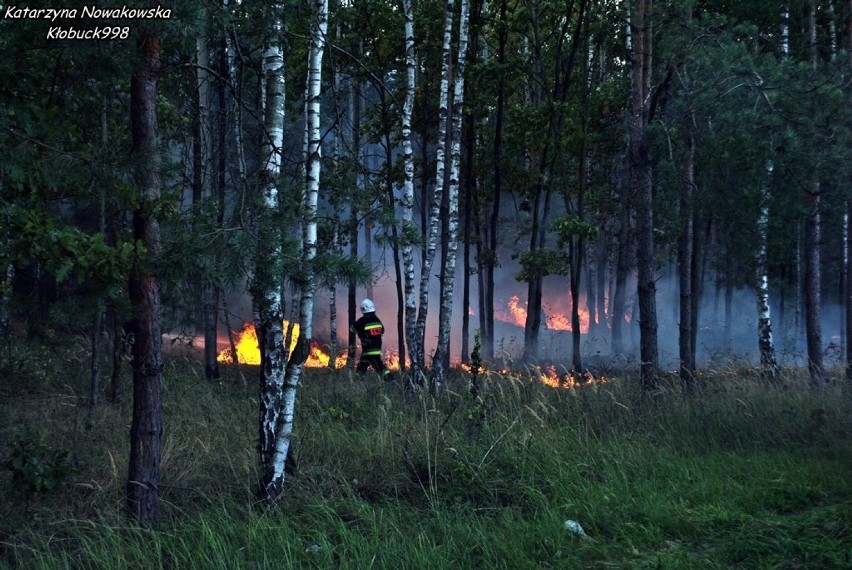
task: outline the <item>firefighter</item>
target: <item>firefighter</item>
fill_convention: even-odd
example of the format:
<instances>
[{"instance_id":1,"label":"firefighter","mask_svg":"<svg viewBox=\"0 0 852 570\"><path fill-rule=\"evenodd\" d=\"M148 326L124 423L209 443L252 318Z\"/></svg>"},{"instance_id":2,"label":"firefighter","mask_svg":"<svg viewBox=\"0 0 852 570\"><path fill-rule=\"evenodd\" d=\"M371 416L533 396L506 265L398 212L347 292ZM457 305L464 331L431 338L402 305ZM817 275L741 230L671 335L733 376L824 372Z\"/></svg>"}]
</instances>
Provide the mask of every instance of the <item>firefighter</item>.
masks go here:
<instances>
[{"instance_id":1,"label":"firefighter","mask_svg":"<svg viewBox=\"0 0 852 570\"><path fill-rule=\"evenodd\" d=\"M369 299L364 299L359 306L363 315L351 327L360 340L362 350L360 359L355 370L363 375L371 365L375 371L381 375L383 379L388 381L392 380L391 372L385 368L382 356L382 337L384 333L384 328L383 324L376 314L375 304Z\"/></svg>"}]
</instances>

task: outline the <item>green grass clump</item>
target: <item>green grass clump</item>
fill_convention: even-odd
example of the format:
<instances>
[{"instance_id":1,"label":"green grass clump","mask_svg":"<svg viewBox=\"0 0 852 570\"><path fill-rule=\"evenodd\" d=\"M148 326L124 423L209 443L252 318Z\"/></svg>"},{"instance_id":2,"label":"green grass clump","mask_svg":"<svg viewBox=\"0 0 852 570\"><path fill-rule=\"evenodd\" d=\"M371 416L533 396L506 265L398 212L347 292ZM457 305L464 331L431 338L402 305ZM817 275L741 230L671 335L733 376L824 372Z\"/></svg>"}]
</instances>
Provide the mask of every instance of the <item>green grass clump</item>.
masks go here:
<instances>
[{"instance_id":1,"label":"green grass clump","mask_svg":"<svg viewBox=\"0 0 852 570\"><path fill-rule=\"evenodd\" d=\"M156 529L142 529L128 522L121 513L127 466L130 402L100 405L94 430L86 431L86 359L51 354L52 370L36 358L18 358L18 369L0 383L0 462L8 458L17 436L38 429L45 446L68 453L74 473L52 491L23 502L10 493L0 507L0 566L35 568L620 568L843 568L852 566L852 416L848 398L833 384L821 400L791 373L779 387L762 384L754 375L708 373L692 395L664 385L653 397L637 393L638 379L628 376L568 389L552 389L526 376L485 375L472 397L467 374L454 373L441 397L403 393L401 387L341 371L307 370L298 397L294 446L295 471L278 506L266 510L255 501L257 424L256 369L230 367L221 381L204 381L199 362L171 358L164 373L165 431L163 443L161 521ZM568 532L563 525L570 518L585 528L585 538ZM12 487L12 473L0 471L0 489ZM22 362L40 362L30 381Z\"/></svg>"}]
</instances>

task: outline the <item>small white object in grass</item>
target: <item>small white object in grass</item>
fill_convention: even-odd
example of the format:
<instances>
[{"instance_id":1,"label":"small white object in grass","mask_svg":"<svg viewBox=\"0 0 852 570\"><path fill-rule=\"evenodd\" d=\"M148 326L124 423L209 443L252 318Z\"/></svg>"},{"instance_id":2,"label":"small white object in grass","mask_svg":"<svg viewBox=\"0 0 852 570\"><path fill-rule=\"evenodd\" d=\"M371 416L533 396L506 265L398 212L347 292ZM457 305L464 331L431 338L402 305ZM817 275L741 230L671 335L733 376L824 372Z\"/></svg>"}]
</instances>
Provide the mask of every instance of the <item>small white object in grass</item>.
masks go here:
<instances>
[{"instance_id":1,"label":"small white object in grass","mask_svg":"<svg viewBox=\"0 0 852 570\"><path fill-rule=\"evenodd\" d=\"M564 522L564 528L570 532L579 536L583 537L587 537L585 532L580 523L574 520L569 519Z\"/></svg>"},{"instance_id":2,"label":"small white object in grass","mask_svg":"<svg viewBox=\"0 0 852 570\"><path fill-rule=\"evenodd\" d=\"M313 544L305 549L305 552L308 553L318 554L322 552L322 547L316 544Z\"/></svg>"}]
</instances>

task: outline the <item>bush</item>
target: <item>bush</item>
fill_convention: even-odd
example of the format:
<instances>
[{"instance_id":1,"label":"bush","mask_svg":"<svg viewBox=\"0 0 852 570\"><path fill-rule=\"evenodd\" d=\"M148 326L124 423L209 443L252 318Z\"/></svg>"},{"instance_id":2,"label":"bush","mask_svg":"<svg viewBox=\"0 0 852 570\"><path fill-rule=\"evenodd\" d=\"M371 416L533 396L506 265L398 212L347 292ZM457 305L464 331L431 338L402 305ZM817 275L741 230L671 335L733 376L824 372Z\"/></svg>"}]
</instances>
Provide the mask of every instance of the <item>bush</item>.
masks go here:
<instances>
[{"instance_id":1,"label":"bush","mask_svg":"<svg viewBox=\"0 0 852 570\"><path fill-rule=\"evenodd\" d=\"M44 434L28 431L18 435L10 444L11 451L9 459L2 464L11 474L11 480L9 490L13 497L24 499L28 502L46 495L58 489L75 471L71 464L68 452L54 449L44 442Z\"/></svg>"}]
</instances>

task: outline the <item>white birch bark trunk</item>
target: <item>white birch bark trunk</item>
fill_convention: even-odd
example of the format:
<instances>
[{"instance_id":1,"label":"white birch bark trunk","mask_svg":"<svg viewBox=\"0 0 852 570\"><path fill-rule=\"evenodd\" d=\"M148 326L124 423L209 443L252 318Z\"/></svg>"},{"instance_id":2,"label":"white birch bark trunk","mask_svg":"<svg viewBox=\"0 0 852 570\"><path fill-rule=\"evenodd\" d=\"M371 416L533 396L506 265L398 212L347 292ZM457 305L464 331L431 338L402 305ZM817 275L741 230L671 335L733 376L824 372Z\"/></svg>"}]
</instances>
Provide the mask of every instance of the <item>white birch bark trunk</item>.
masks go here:
<instances>
[{"instance_id":1,"label":"white birch bark trunk","mask_svg":"<svg viewBox=\"0 0 852 570\"><path fill-rule=\"evenodd\" d=\"M283 23L280 15L283 9L279 4L274 12L278 15L272 24L270 38L264 47L262 68L264 85L261 91L264 116L264 130L261 148L262 172L262 199L260 231L253 289L256 317L256 328L261 354L261 371L259 405L259 449L261 466L267 466L272 456L284 383L285 348L284 344L282 291L282 275L273 269L278 265L273 262L279 252L280 231L266 219L278 212L278 182L280 174L284 127L284 98L285 94L284 57L282 45Z\"/></svg>"},{"instance_id":2,"label":"white birch bark trunk","mask_svg":"<svg viewBox=\"0 0 852 570\"><path fill-rule=\"evenodd\" d=\"M412 0L403 0L405 26L406 89L402 113L402 131L403 165L404 173L402 203L402 223L403 243L402 247L403 269L405 281L405 320L406 340L410 355L413 363L416 343L416 333L415 329L416 317L415 276L413 250L413 240L417 230L413 220L414 197L414 166L411 124L415 97L416 77L416 57L414 45L414 32Z\"/></svg>"},{"instance_id":3,"label":"white birch bark trunk","mask_svg":"<svg viewBox=\"0 0 852 570\"><path fill-rule=\"evenodd\" d=\"M429 213L425 253L421 266L419 298L419 306L413 342L410 348L414 381L419 382L425 358L425 350L424 341L429 298L429 285L432 267L437 249L440 219L440 209L444 188L446 150L445 146L448 120L449 86L454 0L447 0L445 7L445 19L442 51L443 55L440 89L438 141L436 155L436 166L435 189Z\"/></svg>"},{"instance_id":4,"label":"white birch bark trunk","mask_svg":"<svg viewBox=\"0 0 852 570\"><path fill-rule=\"evenodd\" d=\"M434 393L440 393L446 374L444 368L449 350L454 286L458 248L459 202L459 172L461 157L461 132L464 96L464 77L468 40L469 0L461 0L461 11L459 23L459 37L453 96L450 174L448 187L447 252L443 269L443 282L439 314L438 345L433 361L432 375L430 381Z\"/></svg>"},{"instance_id":5,"label":"white birch bark trunk","mask_svg":"<svg viewBox=\"0 0 852 570\"><path fill-rule=\"evenodd\" d=\"M321 166L320 106L322 61L326 43L328 23L328 0L313 0L314 15L311 31L305 111L307 145L305 161L306 181L302 227L302 281L299 315L300 331L296 347L288 360L281 409L277 424L274 450L266 471L265 488L265 498L267 502L276 500L283 489L286 462L289 452L293 434L294 414L298 384L305 361L309 355L312 338L313 313L315 282L313 263L317 250L317 213Z\"/></svg>"},{"instance_id":6,"label":"white birch bark trunk","mask_svg":"<svg viewBox=\"0 0 852 570\"><path fill-rule=\"evenodd\" d=\"M778 375L778 369L771 330L771 316L770 312L767 258L769 207L771 196L769 190L770 181L773 171L773 163L769 161L766 167L766 175L767 179L761 191L761 205L758 223L758 235L759 242L756 263L758 327L758 341L762 373L772 379L776 379Z\"/></svg>"}]
</instances>

